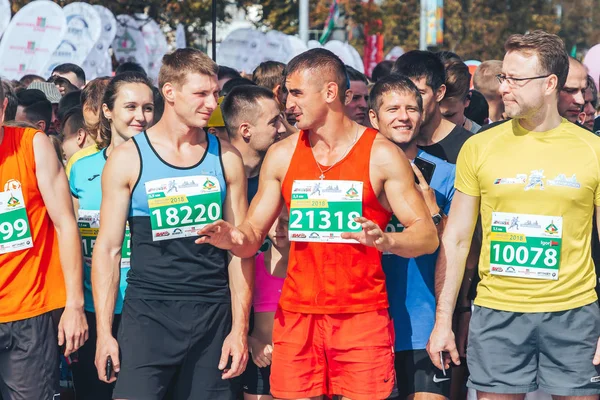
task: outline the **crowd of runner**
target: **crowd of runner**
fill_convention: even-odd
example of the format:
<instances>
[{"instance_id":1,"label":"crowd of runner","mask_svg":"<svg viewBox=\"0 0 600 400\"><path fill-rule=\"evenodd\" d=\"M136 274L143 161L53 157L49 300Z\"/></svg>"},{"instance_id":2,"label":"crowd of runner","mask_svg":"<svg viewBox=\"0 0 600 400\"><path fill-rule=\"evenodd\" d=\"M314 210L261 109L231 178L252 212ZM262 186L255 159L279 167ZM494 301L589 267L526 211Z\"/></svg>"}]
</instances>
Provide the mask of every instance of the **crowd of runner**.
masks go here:
<instances>
[{"instance_id":1,"label":"crowd of runner","mask_svg":"<svg viewBox=\"0 0 600 400\"><path fill-rule=\"evenodd\" d=\"M594 260L598 252L597 217L600 211L600 138L594 133L598 96L595 81L579 61L568 56L560 37L540 30L508 37L504 60L485 60L472 75L458 54L411 51L378 65L370 78L345 64L327 49L311 49L287 63L265 62L249 75L216 64L198 49L179 49L164 57L156 87L133 61L120 65L114 76L86 81L84 71L74 63L57 66L49 79L31 75L0 83L0 301L0 400L59 399L60 381L71 375L76 399L216 399L464 400L472 388L479 399L518 400L539 389L556 399L596 400L600 393L600 316Z\"/></svg>"}]
</instances>

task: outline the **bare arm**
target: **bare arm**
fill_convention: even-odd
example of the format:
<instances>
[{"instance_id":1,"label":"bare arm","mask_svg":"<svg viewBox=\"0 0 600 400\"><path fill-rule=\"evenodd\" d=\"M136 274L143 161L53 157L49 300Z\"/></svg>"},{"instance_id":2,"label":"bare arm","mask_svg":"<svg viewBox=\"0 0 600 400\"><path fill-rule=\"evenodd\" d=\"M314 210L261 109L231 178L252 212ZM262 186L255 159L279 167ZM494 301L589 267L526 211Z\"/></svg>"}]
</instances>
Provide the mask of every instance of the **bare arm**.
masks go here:
<instances>
[{"instance_id":1,"label":"bare arm","mask_svg":"<svg viewBox=\"0 0 600 400\"><path fill-rule=\"evenodd\" d=\"M68 183L62 165L58 159L51 143L45 134L39 132L34 136L33 146L38 186L49 216L53 223L57 233L59 251L66 290L66 306L60 322L58 336L60 345L65 344L65 352L67 356L81 346L87 339L87 325L83 311L83 274L81 245L79 233L73 210Z\"/></svg>"},{"instance_id":2,"label":"bare arm","mask_svg":"<svg viewBox=\"0 0 600 400\"><path fill-rule=\"evenodd\" d=\"M385 162L378 161L376 165L377 170L384 182L385 196L394 214L405 228L402 232L389 232L383 233L383 243L380 250L396 254L402 257L410 258L432 253L437 249L438 245L437 231L431 217L431 213L414 183L413 171L405 155L393 143L386 141L376 141L373 146L372 160L385 160Z\"/></svg>"},{"instance_id":3,"label":"bare arm","mask_svg":"<svg viewBox=\"0 0 600 400\"><path fill-rule=\"evenodd\" d=\"M593 360L593 365L600 365L600 337L599 337L595 354ZM596 225L599 237L600 237L600 206L595 206L595 211Z\"/></svg>"},{"instance_id":4,"label":"bare arm","mask_svg":"<svg viewBox=\"0 0 600 400\"><path fill-rule=\"evenodd\" d=\"M232 257L228 267L232 306L232 330L224 345L220 362L218 367L224 371L223 378L228 379L239 375L244 371L247 361L247 337L254 279L254 257L241 259L237 257ZM241 224L246 216L247 208L247 182L241 157L235 148L227 143L222 143L223 158L227 183L227 194L224 206L224 220L235 226ZM233 358L231 367L227 372L225 369L230 353Z\"/></svg>"},{"instance_id":5,"label":"bare arm","mask_svg":"<svg viewBox=\"0 0 600 400\"><path fill-rule=\"evenodd\" d=\"M140 166L139 159L132 140L113 150L104 168L102 175L102 200L100 214L100 229L93 252L92 261L92 289L96 314L97 328L97 344L95 364L98 371L99 379L105 382L111 382L117 379L113 376L106 378L105 373L106 358L111 357L115 372L119 372L120 368L118 344L112 334L112 328L115 305L118 294L120 278L120 267L121 251L130 203L130 190L134 175L137 179ZM127 164L127 168L122 167Z\"/></svg>"},{"instance_id":6,"label":"bare arm","mask_svg":"<svg viewBox=\"0 0 600 400\"><path fill-rule=\"evenodd\" d=\"M283 176L287 170L290 160L290 156L293 152L288 144L289 139L297 140L296 136L292 136L272 146L269 150L262 165L258 191L251 204L246 218L243 223L236 228L225 222L218 221L203 228L198 234L205 236L199 238L195 243L210 243L217 247L229 250L233 254L241 258L245 258L254 256L262 244L270 228L280 212L283 202L281 191Z\"/></svg>"},{"instance_id":7,"label":"bare arm","mask_svg":"<svg viewBox=\"0 0 600 400\"><path fill-rule=\"evenodd\" d=\"M139 170L139 157L133 157L125 146L114 150L107 162L102 173L102 200L100 214L100 228L94 248L92 262L92 287L97 323L98 336L112 336L112 326L114 310L120 281L120 265L121 251L130 202L130 173L124 173L123 165L131 165L133 160L137 160L137 168L126 168ZM132 146L127 146L130 151Z\"/></svg>"},{"instance_id":8,"label":"bare arm","mask_svg":"<svg viewBox=\"0 0 600 400\"><path fill-rule=\"evenodd\" d=\"M452 317L457 297L462 280L478 215L480 198L467 195L457 190L454 196L447 226L443 236L436 265L435 280L436 304L436 322L427 347L430 357L437 368L441 369L439 351L449 351L455 364L460 364L452 329Z\"/></svg>"}]
</instances>

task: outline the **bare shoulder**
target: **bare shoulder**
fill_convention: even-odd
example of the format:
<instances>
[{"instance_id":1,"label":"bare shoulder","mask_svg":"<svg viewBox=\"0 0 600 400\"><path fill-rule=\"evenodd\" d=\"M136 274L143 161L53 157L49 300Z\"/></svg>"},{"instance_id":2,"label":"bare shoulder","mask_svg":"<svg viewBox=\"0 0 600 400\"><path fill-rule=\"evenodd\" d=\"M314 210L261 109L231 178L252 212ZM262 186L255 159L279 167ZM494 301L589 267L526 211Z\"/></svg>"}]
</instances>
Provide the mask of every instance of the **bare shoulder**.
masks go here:
<instances>
[{"instance_id":1,"label":"bare shoulder","mask_svg":"<svg viewBox=\"0 0 600 400\"><path fill-rule=\"evenodd\" d=\"M270 147L268 153L276 154L279 156L286 156L290 159L297 145L298 140L300 132L297 132L289 136L284 139L277 142Z\"/></svg>"},{"instance_id":2,"label":"bare shoulder","mask_svg":"<svg viewBox=\"0 0 600 400\"><path fill-rule=\"evenodd\" d=\"M218 139L220 141L221 149L221 154L224 160L225 161L231 159L238 159L241 161L242 158L240 152L230 143L226 141Z\"/></svg>"},{"instance_id":3,"label":"bare shoulder","mask_svg":"<svg viewBox=\"0 0 600 400\"><path fill-rule=\"evenodd\" d=\"M140 156L136 145L132 139L131 139L112 150L108 158L106 166L104 170L111 175L110 179L131 181L135 177L136 181L139 174L140 166Z\"/></svg>"},{"instance_id":4,"label":"bare shoulder","mask_svg":"<svg viewBox=\"0 0 600 400\"><path fill-rule=\"evenodd\" d=\"M387 163L391 161L396 161L401 160L406 158L403 151L394 143L387 139L382 134L378 133L374 141L371 152L371 161L377 164L383 163Z\"/></svg>"}]
</instances>

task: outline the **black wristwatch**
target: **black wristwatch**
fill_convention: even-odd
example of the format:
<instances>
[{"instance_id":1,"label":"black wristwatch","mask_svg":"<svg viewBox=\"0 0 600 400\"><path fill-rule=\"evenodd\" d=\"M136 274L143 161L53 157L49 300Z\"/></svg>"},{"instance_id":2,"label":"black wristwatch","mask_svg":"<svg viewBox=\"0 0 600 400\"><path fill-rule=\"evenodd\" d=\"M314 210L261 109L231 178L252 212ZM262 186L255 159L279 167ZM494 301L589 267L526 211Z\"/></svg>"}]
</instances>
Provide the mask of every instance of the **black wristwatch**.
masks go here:
<instances>
[{"instance_id":1,"label":"black wristwatch","mask_svg":"<svg viewBox=\"0 0 600 400\"><path fill-rule=\"evenodd\" d=\"M444 212L440 209L436 214L432 216L433 221L436 227L437 226L442 222L444 216Z\"/></svg>"}]
</instances>

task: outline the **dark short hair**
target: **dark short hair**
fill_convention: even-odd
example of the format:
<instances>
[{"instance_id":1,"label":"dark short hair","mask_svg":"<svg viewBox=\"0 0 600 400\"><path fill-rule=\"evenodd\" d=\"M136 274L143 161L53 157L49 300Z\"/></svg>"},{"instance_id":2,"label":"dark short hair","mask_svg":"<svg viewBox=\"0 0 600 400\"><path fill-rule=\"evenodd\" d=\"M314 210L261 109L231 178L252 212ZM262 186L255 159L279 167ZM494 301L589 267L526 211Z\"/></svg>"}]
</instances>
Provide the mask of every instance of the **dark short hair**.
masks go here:
<instances>
[{"instance_id":1,"label":"dark short hair","mask_svg":"<svg viewBox=\"0 0 600 400\"><path fill-rule=\"evenodd\" d=\"M77 107L81 107L81 99L80 90L75 92L67 93L61 99L58 104L57 116L58 120L62 122L64 120L67 113L70 109Z\"/></svg>"},{"instance_id":2,"label":"dark short hair","mask_svg":"<svg viewBox=\"0 0 600 400\"><path fill-rule=\"evenodd\" d=\"M231 79L223 85L223 87L220 92L220 96L227 96L235 87L242 86L246 86L248 85L253 86L257 85L254 82L248 79L240 77L241 78L235 78Z\"/></svg>"},{"instance_id":3,"label":"dark short hair","mask_svg":"<svg viewBox=\"0 0 600 400\"><path fill-rule=\"evenodd\" d=\"M46 129L50 128L50 124L52 119L52 105L41 90L35 89L28 89L20 91L17 95L18 105L23 107L25 115L28 121L34 124L41 120L45 121Z\"/></svg>"},{"instance_id":4,"label":"dark short hair","mask_svg":"<svg viewBox=\"0 0 600 400\"><path fill-rule=\"evenodd\" d=\"M468 67L464 62L453 59L449 59L444 63L446 70L446 82L445 80L446 89L445 98L455 98L463 100L467 97L470 87L471 75Z\"/></svg>"},{"instance_id":5,"label":"dark short hair","mask_svg":"<svg viewBox=\"0 0 600 400\"><path fill-rule=\"evenodd\" d=\"M4 93L0 99L5 98L8 100L7 105L4 111L4 115L5 121L11 121L15 119L18 105L18 100L14 89L8 81L0 79L0 93ZM0 110L1 108L1 103L0 104Z\"/></svg>"},{"instance_id":6,"label":"dark short hair","mask_svg":"<svg viewBox=\"0 0 600 400\"><path fill-rule=\"evenodd\" d=\"M233 79L242 77L240 73L236 70L230 67L218 65L218 72L217 76L218 80L220 80L226 78Z\"/></svg>"},{"instance_id":7,"label":"dark short hair","mask_svg":"<svg viewBox=\"0 0 600 400\"><path fill-rule=\"evenodd\" d=\"M259 99L269 99L276 100L273 92L267 88L255 85L242 85L234 88L231 91L223 100L221 104L221 109L227 132L230 137L234 137L240 124L240 118L245 118L254 117L260 113L257 109Z\"/></svg>"},{"instance_id":8,"label":"dark short hair","mask_svg":"<svg viewBox=\"0 0 600 400\"><path fill-rule=\"evenodd\" d=\"M371 81L376 82L382 78L391 74L391 71L393 67L394 63L392 60L384 60L377 64L373 70L373 71L371 75Z\"/></svg>"},{"instance_id":9,"label":"dark short hair","mask_svg":"<svg viewBox=\"0 0 600 400\"><path fill-rule=\"evenodd\" d=\"M81 81L84 85L86 82L86 78L84 70L79 66L75 64L71 63L64 63L57 66L53 69L52 74L57 73L61 74L70 73L74 73L79 81ZM74 81L70 83L75 84Z\"/></svg>"},{"instance_id":10,"label":"dark short hair","mask_svg":"<svg viewBox=\"0 0 600 400\"><path fill-rule=\"evenodd\" d=\"M83 111L81 107L77 106L67 110L61 121L61 132L64 138L64 133L65 127L68 127L71 133L76 133L80 128L86 130L85 120L83 115Z\"/></svg>"},{"instance_id":11,"label":"dark short hair","mask_svg":"<svg viewBox=\"0 0 600 400\"><path fill-rule=\"evenodd\" d=\"M19 79L19 81L24 87L28 87L32 82L37 81L44 82L47 80L42 77L38 75L32 74L28 74L23 76Z\"/></svg>"},{"instance_id":12,"label":"dark short hair","mask_svg":"<svg viewBox=\"0 0 600 400\"><path fill-rule=\"evenodd\" d=\"M463 61L461 57L455 53L451 51L446 50L444 51L440 51L434 54L444 63L448 61Z\"/></svg>"},{"instance_id":13,"label":"dark short hair","mask_svg":"<svg viewBox=\"0 0 600 400\"><path fill-rule=\"evenodd\" d=\"M369 108L373 110L378 114L383 100L383 95L390 92L399 92L405 94L411 94L415 96L418 107L421 113L423 110L423 102L421 94L416 86L408 77L397 74L392 74L378 80L372 88L369 95Z\"/></svg>"},{"instance_id":14,"label":"dark short hair","mask_svg":"<svg viewBox=\"0 0 600 400\"><path fill-rule=\"evenodd\" d=\"M341 59L332 52L323 48L314 48L300 54L295 57L288 63L284 72L285 77L289 76L299 71L308 70L314 73L314 76L328 82L335 82L338 86L338 96L341 102L344 102L345 92L349 87L349 81L345 66Z\"/></svg>"},{"instance_id":15,"label":"dark short hair","mask_svg":"<svg viewBox=\"0 0 600 400\"><path fill-rule=\"evenodd\" d=\"M469 106L465 109L464 113L466 117L480 125L484 125L489 117L489 106L486 99L483 94L475 90L470 90L470 101Z\"/></svg>"},{"instance_id":16,"label":"dark short hair","mask_svg":"<svg viewBox=\"0 0 600 400\"><path fill-rule=\"evenodd\" d=\"M368 80L364 74L352 67L348 65L345 65L349 82L356 81L360 81L368 85Z\"/></svg>"},{"instance_id":17,"label":"dark short hair","mask_svg":"<svg viewBox=\"0 0 600 400\"><path fill-rule=\"evenodd\" d=\"M428 51L414 50L406 53L399 57L395 62L392 72L406 76L411 79L419 79L425 76L427 85L435 92L443 84L445 83L446 77L444 65L440 59L433 53Z\"/></svg>"},{"instance_id":18,"label":"dark short hair","mask_svg":"<svg viewBox=\"0 0 600 400\"><path fill-rule=\"evenodd\" d=\"M274 61L265 61L260 64L254 71L252 77L252 81L258 85L268 88L272 90L282 83L283 73L285 68L285 64L280 62Z\"/></svg>"},{"instance_id":19,"label":"dark short hair","mask_svg":"<svg viewBox=\"0 0 600 400\"><path fill-rule=\"evenodd\" d=\"M554 74L558 77L557 91L561 90L566 82L569 70L569 57L565 49L564 43L559 36L540 30L536 30L525 34L515 34L510 36L505 43L505 48L506 52L517 51L537 55L539 64L541 69L540 73Z\"/></svg>"},{"instance_id":20,"label":"dark short hair","mask_svg":"<svg viewBox=\"0 0 600 400\"><path fill-rule=\"evenodd\" d=\"M144 68L138 63L132 61L128 61L120 64L117 68L115 72L115 75L120 74L126 72L134 72L142 74L142 75L147 76L147 74Z\"/></svg>"}]
</instances>

